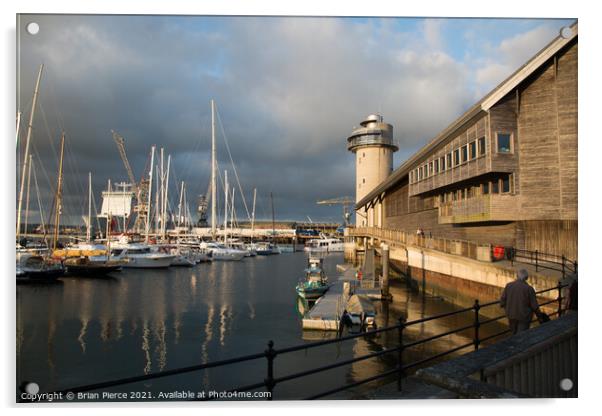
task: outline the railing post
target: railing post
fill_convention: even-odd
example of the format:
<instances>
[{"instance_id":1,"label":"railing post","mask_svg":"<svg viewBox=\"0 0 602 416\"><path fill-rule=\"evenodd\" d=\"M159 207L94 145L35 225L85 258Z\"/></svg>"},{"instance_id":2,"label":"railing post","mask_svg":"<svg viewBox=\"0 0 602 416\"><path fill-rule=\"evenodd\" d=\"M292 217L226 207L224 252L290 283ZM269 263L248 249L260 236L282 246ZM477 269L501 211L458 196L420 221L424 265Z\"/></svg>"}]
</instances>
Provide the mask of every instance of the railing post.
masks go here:
<instances>
[{"instance_id":1,"label":"railing post","mask_svg":"<svg viewBox=\"0 0 602 416\"><path fill-rule=\"evenodd\" d=\"M564 280L565 277L565 257L566 256L562 255L562 276Z\"/></svg>"},{"instance_id":2,"label":"railing post","mask_svg":"<svg viewBox=\"0 0 602 416\"><path fill-rule=\"evenodd\" d=\"M480 300L476 299L473 306L474 310L474 340L473 338L474 349L478 351L480 343L479 330L480 326L479 313L481 307L480 306L479 301Z\"/></svg>"},{"instance_id":3,"label":"railing post","mask_svg":"<svg viewBox=\"0 0 602 416\"><path fill-rule=\"evenodd\" d=\"M538 250L535 250L535 261L536 273L538 270Z\"/></svg>"},{"instance_id":4,"label":"railing post","mask_svg":"<svg viewBox=\"0 0 602 416\"><path fill-rule=\"evenodd\" d=\"M398 326L398 345L399 349L398 350L398 391L402 391L402 379L404 374L403 365L403 352L404 348L403 343L403 332L405 328L405 323L404 319L400 316Z\"/></svg>"},{"instance_id":5,"label":"railing post","mask_svg":"<svg viewBox=\"0 0 602 416\"><path fill-rule=\"evenodd\" d=\"M274 386L275 386L273 368L273 362L276 355L277 354L273 347L274 343L271 339L268 343L268 349L264 351L267 361L267 376L265 380L264 380L266 388L269 393L268 400L272 400L272 394Z\"/></svg>"},{"instance_id":6,"label":"railing post","mask_svg":"<svg viewBox=\"0 0 602 416\"><path fill-rule=\"evenodd\" d=\"M562 314L562 284L559 282L557 287L558 291L558 316L559 318Z\"/></svg>"}]
</instances>

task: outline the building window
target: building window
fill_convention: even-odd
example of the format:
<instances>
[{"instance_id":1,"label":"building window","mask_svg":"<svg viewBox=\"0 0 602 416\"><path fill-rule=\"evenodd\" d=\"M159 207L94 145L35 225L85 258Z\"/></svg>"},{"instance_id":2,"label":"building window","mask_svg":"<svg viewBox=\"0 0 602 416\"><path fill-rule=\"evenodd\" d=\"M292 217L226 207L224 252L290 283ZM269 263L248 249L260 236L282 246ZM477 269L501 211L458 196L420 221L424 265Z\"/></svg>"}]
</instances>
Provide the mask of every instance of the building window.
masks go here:
<instances>
[{"instance_id":1,"label":"building window","mask_svg":"<svg viewBox=\"0 0 602 416\"><path fill-rule=\"evenodd\" d=\"M487 182L482 185L482 194L486 195L489 194L489 182Z\"/></svg>"},{"instance_id":2,"label":"building window","mask_svg":"<svg viewBox=\"0 0 602 416\"><path fill-rule=\"evenodd\" d=\"M447 169L451 169L452 167L452 153L448 153L446 156L446 163Z\"/></svg>"},{"instance_id":3,"label":"building window","mask_svg":"<svg viewBox=\"0 0 602 416\"><path fill-rule=\"evenodd\" d=\"M445 159L445 157L440 157L439 162L440 167L440 171L443 172L446 170Z\"/></svg>"},{"instance_id":4,"label":"building window","mask_svg":"<svg viewBox=\"0 0 602 416\"><path fill-rule=\"evenodd\" d=\"M497 140L497 152L500 153L511 153L512 151L512 135L508 133L498 133L496 134Z\"/></svg>"},{"instance_id":5,"label":"building window","mask_svg":"<svg viewBox=\"0 0 602 416\"><path fill-rule=\"evenodd\" d=\"M499 180L496 180L492 181L492 187L491 191L494 195L495 194L499 193Z\"/></svg>"},{"instance_id":6,"label":"building window","mask_svg":"<svg viewBox=\"0 0 602 416\"><path fill-rule=\"evenodd\" d=\"M486 146L485 137L482 137L478 139L478 146L479 156L485 155L486 151Z\"/></svg>"},{"instance_id":7,"label":"building window","mask_svg":"<svg viewBox=\"0 0 602 416\"><path fill-rule=\"evenodd\" d=\"M460 151L459 149L455 149L454 152L454 166L459 166L460 164Z\"/></svg>"},{"instance_id":8,"label":"building window","mask_svg":"<svg viewBox=\"0 0 602 416\"><path fill-rule=\"evenodd\" d=\"M461 158L462 163L466 162L468 159L468 146L466 145L461 148L461 152L462 160Z\"/></svg>"},{"instance_id":9,"label":"building window","mask_svg":"<svg viewBox=\"0 0 602 416\"><path fill-rule=\"evenodd\" d=\"M439 173L439 159L437 159L433 162L434 164L434 173L437 174Z\"/></svg>"},{"instance_id":10,"label":"building window","mask_svg":"<svg viewBox=\"0 0 602 416\"><path fill-rule=\"evenodd\" d=\"M424 172L424 177L427 178L429 177L428 164L426 164L423 166Z\"/></svg>"},{"instance_id":11,"label":"building window","mask_svg":"<svg viewBox=\"0 0 602 416\"><path fill-rule=\"evenodd\" d=\"M502 178L501 182L502 182L501 192L504 193L510 193L510 175L506 175Z\"/></svg>"},{"instance_id":12,"label":"building window","mask_svg":"<svg viewBox=\"0 0 602 416\"><path fill-rule=\"evenodd\" d=\"M413 171L410 171L409 174L409 183L412 184L413 182Z\"/></svg>"},{"instance_id":13,"label":"building window","mask_svg":"<svg viewBox=\"0 0 602 416\"><path fill-rule=\"evenodd\" d=\"M434 170L433 162L429 162L428 167L429 165L429 176L433 176Z\"/></svg>"},{"instance_id":14,"label":"building window","mask_svg":"<svg viewBox=\"0 0 602 416\"><path fill-rule=\"evenodd\" d=\"M365 183L365 178L362 178L362 183L366 184Z\"/></svg>"},{"instance_id":15,"label":"building window","mask_svg":"<svg viewBox=\"0 0 602 416\"><path fill-rule=\"evenodd\" d=\"M476 141L474 141L469 144L469 156L471 160L476 158L477 154L477 146Z\"/></svg>"}]
</instances>

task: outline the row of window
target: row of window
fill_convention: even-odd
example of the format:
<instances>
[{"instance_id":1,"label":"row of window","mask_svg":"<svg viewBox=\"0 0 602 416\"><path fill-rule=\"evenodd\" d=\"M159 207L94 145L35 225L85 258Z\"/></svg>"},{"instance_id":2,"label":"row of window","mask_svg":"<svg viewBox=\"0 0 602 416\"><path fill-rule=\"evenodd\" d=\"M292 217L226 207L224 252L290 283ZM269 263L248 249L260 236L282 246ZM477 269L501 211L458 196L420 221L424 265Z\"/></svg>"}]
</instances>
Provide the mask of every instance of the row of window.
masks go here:
<instances>
[{"instance_id":1,"label":"row of window","mask_svg":"<svg viewBox=\"0 0 602 416\"><path fill-rule=\"evenodd\" d=\"M512 185L513 178L512 174L508 174L496 179L486 181L480 184L458 189L439 195L438 200L439 204L441 204L453 201L476 197L481 195L494 194L505 194L513 192Z\"/></svg>"},{"instance_id":2,"label":"row of window","mask_svg":"<svg viewBox=\"0 0 602 416\"><path fill-rule=\"evenodd\" d=\"M469 161L486 154L486 141L484 136L483 136L444 155L410 171L409 176L410 183L415 183L443 172L448 171ZM498 133L496 135L496 149L498 153L512 153L512 135L508 133Z\"/></svg>"}]
</instances>

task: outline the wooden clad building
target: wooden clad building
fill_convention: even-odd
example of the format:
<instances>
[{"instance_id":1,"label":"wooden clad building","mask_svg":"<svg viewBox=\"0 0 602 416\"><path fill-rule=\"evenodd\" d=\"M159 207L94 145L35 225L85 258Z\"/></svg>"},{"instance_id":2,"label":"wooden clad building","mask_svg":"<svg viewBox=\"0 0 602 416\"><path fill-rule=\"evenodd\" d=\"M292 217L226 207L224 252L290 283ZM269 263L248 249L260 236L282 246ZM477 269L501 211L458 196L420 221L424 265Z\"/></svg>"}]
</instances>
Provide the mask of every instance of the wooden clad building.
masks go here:
<instances>
[{"instance_id":1,"label":"wooden clad building","mask_svg":"<svg viewBox=\"0 0 602 416\"><path fill-rule=\"evenodd\" d=\"M578 112L577 103L578 27L576 22L525 64L416 153L357 203L358 226L373 226L415 232L419 227L428 236L454 238L497 244L577 258L577 186Z\"/></svg>"}]
</instances>

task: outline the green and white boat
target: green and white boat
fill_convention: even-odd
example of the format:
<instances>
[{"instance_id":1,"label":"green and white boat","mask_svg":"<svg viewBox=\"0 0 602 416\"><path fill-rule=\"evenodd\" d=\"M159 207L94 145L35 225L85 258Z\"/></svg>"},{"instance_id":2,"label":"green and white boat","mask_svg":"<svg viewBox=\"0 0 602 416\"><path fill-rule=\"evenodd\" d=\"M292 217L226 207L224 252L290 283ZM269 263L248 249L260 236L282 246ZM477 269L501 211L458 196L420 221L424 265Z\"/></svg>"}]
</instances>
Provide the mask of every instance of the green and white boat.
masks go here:
<instances>
[{"instance_id":1,"label":"green and white boat","mask_svg":"<svg viewBox=\"0 0 602 416\"><path fill-rule=\"evenodd\" d=\"M299 296L308 300L315 300L322 296L329 288L328 280L322 268L322 259L316 258L310 258L308 268L305 269L306 276L305 281L299 283L296 287L296 291Z\"/></svg>"}]
</instances>

